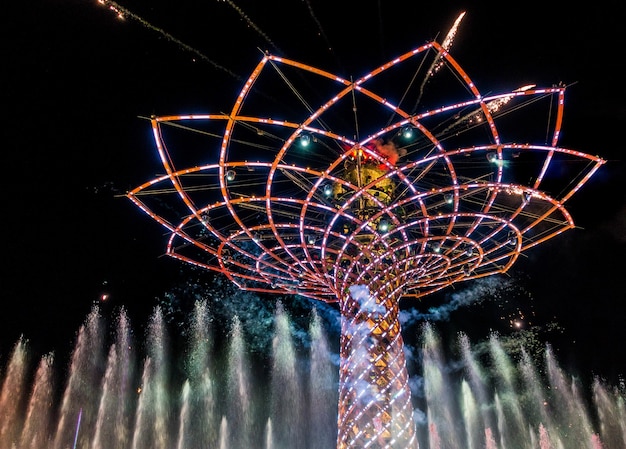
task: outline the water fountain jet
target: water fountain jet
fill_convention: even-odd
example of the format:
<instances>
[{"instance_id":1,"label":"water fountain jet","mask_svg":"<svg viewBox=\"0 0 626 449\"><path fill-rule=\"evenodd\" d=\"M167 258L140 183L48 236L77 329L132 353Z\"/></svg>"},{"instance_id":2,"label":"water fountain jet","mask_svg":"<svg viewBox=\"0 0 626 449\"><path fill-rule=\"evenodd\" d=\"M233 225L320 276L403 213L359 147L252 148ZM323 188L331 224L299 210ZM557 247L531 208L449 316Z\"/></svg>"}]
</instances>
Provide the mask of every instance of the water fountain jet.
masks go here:
<instances>
[{"instance_id":1,"label":"water fountain jet","mask_svg":"<svg viewBox=\"0 0 626 449\"><path fill-rule=\"evenodd\" d=\"M286 311L277 306L272 350L268 354L273 377L260 380L253 375L254 367L244 359L246 343L236 319L225 348L214 347L207 304L199 302L191 320L204 325L188 324L188 347L179 354L171 353L162 314L156 309L150 320L144 356L132 349L130 323L123 312L116 321L115 339L108 347L101 316L95 308L79 330L65 381L53 377L54 356L46 353L35 366L31 366L32 357L26 339L17 341L3 371L0 410L0 449L71 448L90 449L112 447L117 449L172 446L181 449L205 447L244 449L258 441L266 449L289 449L294 444L305 449L325 449L334 445L337 432L336 413L338 386L336 355L332 353L316 313L312 312L307 348L293 346L293 326ZM434 324L425 324L420 330L420 346L413 351L422 354L422 363L411 376L422 379L421 386L413 389L415 416L425 416L425 421L415 420L419 448L442 449L503 449L513 447L521 449L623 449L626 445L626 386L613 387L596 377L588 389L592 394L585 396L578 380L562 371L549 344L539 367L526 354L517 361L503 351L499 336L489 337L489 364L477 353L465 334L458 335L459 361L442 349ZM271 401L295 390L298 399L289 403L300 408L288 418L274 414L292 412ZM228 391L222 400L209 401L209 391ZM174 366L185 366L183 376L171 376ZM53 391L64 384L63 395L55 402ZM84 364L87 352L97 357ZM221 349L227 352L226 359L218 354ZM77 433L76 423L80 416L82 421ZM11 407L14 402L25 407Z\"/></svg>"}]
</instances>

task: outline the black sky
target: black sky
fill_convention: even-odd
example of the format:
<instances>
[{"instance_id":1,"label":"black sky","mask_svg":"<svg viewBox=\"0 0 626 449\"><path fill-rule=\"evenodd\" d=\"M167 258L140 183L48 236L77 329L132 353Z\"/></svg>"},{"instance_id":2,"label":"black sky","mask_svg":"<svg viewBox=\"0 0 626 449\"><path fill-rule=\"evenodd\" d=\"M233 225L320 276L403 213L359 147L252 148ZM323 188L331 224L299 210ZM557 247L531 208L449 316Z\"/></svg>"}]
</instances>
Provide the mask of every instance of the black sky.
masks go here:
<instances>
[{"instance_id":1,"label":"black sky","mask_svg":"<svg viewBox=\"0 0 626 449\"><path fill-rule=\"evenodd\" d=\"M437 36L441 39L461 11L467 12L451 52L483 91L515 88L530 83L549 86L561 82L574 85L568 90L561 145L601 156L609 161L568 205L579 228L559 237L526 255L513 269L512 277L523 279L538 314L563 326L562 342L578 365L610 375L626 372L623 343L626 339L626 296L623 292L626 242L626 205L623 131L626 127L625 53L620 44L626 6L616 1L574 7L568 2L520 2L516 8L509 1L493 6L446 2L424 7L420 2L344 1L191 1L139 0L119 4L136 15L123 21L95 0L41 0L9 4L0 17L2 136L4 174L2 178L4 257L1 274L0 355L3 359L22 332L43 352L70 345L79 325L103 292L111 295L107 307L124 306L139 320L144 320L163 292L180 281L180 263L162 256L166 239L159 227L131 205L122 194L160 172L147 118L151 115L222 111L230 105L264 49L348 76L358 77L380 64ZM459 323L476 311L450 317Z\"/></svg>"}]
</instances>

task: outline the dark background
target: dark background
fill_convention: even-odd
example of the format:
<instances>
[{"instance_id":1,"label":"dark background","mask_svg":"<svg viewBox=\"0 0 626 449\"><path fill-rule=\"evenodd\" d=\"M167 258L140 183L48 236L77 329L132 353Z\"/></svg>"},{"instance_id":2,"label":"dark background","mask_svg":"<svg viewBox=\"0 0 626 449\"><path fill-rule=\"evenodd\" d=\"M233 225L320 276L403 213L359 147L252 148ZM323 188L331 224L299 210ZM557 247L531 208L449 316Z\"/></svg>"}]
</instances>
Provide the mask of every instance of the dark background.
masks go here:
<instances>
[{"instance_id":1,"label":"dark background","mask_svg":"<svg viewBox=\"0 0 626 449\"><path fill-rule=\"evenodd\" d=\"M484 339L492 329L514 332L507 324L511 317L524 317L527 326L558 323L558 332L550 335L564 364L580 371L598 373L613 379L626 372L623 344L626 340L624 280L626 240L626 206L623 134L626 122L622 29L626 8L621 2L597 2L574 8L569 2L500 2L496 5L444 2L429 6L421 2L373 1L192 1L138 0L118 4L133 13L120 21L112 10L94 0L43 0L6 4L0 17L2 185L2 269L0 276L0 362L4 361L19 336L24 334L39 352L70 350L78 328L96 302L108 311L123 305L139 328L165 293L184 283L189 272L177 262L163 256L166 239L161 229L122 196L160 170L147 118L152 115L221 111L229 106L265 50L355 78L389 59L438 36L441 41L460 12L467 11L451 51L482 91L508 90L530 83L549 86L561 82L574 85L568 90L561 145L601 156L609 161L567 205L579 227L527 253L509 274L516 290L508 299L496 295L475 307L454 303L440 319L452 331L464 330ZM433 319L428 307L441 307L452 299L450 291L420 304L404 304ZM452 293L472 292L472 285L463 285Z\"/></svg>"}]
</instances>

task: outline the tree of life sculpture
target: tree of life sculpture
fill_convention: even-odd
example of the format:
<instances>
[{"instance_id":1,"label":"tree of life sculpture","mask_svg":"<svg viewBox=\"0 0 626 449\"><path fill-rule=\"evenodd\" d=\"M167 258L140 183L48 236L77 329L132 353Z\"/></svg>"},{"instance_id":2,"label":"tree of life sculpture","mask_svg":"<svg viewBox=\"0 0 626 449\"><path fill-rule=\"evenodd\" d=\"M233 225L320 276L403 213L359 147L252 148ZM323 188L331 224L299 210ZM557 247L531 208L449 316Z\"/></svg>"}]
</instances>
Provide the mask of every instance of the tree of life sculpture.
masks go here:
<instances>
[{"instance_id":1,"label":"tree of life sculpture","mask_svg":"<svg viewBox=\"0 0 626 449\"><path fill-rule=\"evenodd\" d=\"M337 448L415 448L417 444L399 318L399 300L416 300L459 282L507 272L521 253L575 226L564 205L604 162L601 158L558 146L563 116L565 85L542 88L530 85L498 93L483 94L444 46L434 40L404 54L354 80L271 54L265 54L226 113L151 117L153 135L165 173L128 192L127 197L170 232L166 254L225 276L241 289L263 293L294 294L339 305L342 317L338 435Z\"/></svg>"}]
</instances>

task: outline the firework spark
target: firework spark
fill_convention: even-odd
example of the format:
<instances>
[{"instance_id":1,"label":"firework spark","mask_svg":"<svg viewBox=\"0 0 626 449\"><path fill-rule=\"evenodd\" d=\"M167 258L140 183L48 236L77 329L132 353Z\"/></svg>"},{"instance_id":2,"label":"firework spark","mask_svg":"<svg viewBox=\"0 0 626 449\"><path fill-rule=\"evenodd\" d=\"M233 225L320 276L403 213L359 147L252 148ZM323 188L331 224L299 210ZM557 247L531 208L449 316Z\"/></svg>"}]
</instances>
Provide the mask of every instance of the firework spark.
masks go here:
<instances>
[{"instance_id":1,"label":"firework spark","mask_svg":"<svg viewBox=\"0 0 626 449\"><path fill-rule=\"evenodd\" d=\"M244 11L231 0L225 0L223 1L233 8L246 22L249 26L253 29L261 36L278 52L284 54L274 43L267 34L262 31L250 18Z\"/></svg>"},{"instance_id":2,"label":"firework spark","mask_svg":"<svg viewBox=\"0 0 626 449\"><path fill-rule=\"evenodd\" d=\"M464 17L466 13L462 12L457 18L445 38L442 44L443 49L447 52L451 47L461 22ZM426 77L427 79L437 73L443 65L441 54L438 54L430 68L428 72Z\"/></svg>"},{"instance_id":3,"label":"firework spark","mask_svg":"<svg viewBox=\"0 0 626 449\"><path fill-rule=\"evenodd\" d=\"M442 53L438 53L427 72L423 80L419 91L420 93L414 108L415 111L421 99L425 86L429 79L437 73L443 66ZM451 47L461 22L467 12L462 12L457 18L445 38L442 44L443 49L447 52Z\"/></svg>"},{"instance_id":4,"label":"firework spark","mask_svg":"<svg viewBox=\"0 0 626 449\"><path fill-rule=\"evenodd\" d=\"M240 76L215 62L198 50L183 42L164 30L156 26L112 0L97 0L99 4L103 5L116 14L119 19L131 18L147 28L158 33L181 48L195 55L204 61L238 79L243 79Z\"/></svg>"}]
</instances>

